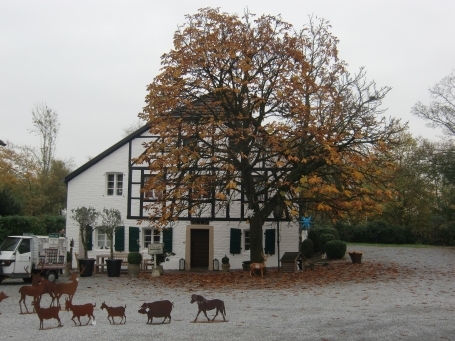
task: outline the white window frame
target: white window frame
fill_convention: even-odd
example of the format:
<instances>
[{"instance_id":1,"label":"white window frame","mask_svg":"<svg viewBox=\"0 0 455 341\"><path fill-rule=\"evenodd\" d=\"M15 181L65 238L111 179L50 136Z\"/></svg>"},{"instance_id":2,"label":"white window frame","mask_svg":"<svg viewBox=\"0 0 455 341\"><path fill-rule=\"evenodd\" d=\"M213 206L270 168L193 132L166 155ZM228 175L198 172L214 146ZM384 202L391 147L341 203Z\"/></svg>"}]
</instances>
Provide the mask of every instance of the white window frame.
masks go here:
<instances>
[{"instance_id":1,"label":"white window frame","mask_svg":"<svg viewBox=\"0 0 455 341\"><path fill-rule=\"evenodd\" d=\"M142 231L142 248L148 249L148 245L151 243L160 243L161 241L161 234L159 230L151 228L144 228Z\"/></svg>"},{"instance_id":2,"label":"white window frame","mask_svg":"<svg viewBox=\"0 0 455 341\"><path fill-rule=\"evenodd\" d=\"M107 234L100 229L96 229L95 238L96 236L96 248L99 249L108 249L109 251L110 247L111 247L109 237L108 239ZM99 245L101 241L103 245Z\"/></svg>"},{"instance_id":3,"label":"white window frame","mask_svg":"<svg viewBox=\"0 0 455 341\"><path fill-rule=\"evenodd\" d=\"M248 251L249 253L250 247L250 231L249 229L245 229L242 234L243 236L243 251Z\"/></svg>"},{"instance_id":4,"label":"white window frame","mask_svg":"<svg viewBox=\"0 0 455 341\"><path fill-rule=\"evenodd\" d=\"M109 172L111 173L106 173L106 195L109 196L122 196L123 194L123 189L124 175L123 173L115 172Z\"/></svg>"}]
</instances>

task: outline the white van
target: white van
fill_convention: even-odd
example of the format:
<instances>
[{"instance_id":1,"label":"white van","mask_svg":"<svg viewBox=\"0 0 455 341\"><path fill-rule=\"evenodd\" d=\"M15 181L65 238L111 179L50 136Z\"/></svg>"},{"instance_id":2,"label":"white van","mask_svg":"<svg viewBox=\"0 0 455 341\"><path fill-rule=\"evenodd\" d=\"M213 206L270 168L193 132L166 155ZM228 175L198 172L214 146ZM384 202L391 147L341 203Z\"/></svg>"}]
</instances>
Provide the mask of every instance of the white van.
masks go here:
<instances>
[{"instance_id":1,"label":"white van","mask_svg":"<svg viewBox=\"0 0 455 341\"><path fill-rule=\"evenodd\" d=\"M40 273L47 278L51 282L55 281L65 268L68 245L67 238L59 237L57 234L46 236L27 235L19 236L8 236L0 245L0 283L6 278L21 278L26 282L30 282L32 278L32 274Z\"/></svg>"}]
</instances>

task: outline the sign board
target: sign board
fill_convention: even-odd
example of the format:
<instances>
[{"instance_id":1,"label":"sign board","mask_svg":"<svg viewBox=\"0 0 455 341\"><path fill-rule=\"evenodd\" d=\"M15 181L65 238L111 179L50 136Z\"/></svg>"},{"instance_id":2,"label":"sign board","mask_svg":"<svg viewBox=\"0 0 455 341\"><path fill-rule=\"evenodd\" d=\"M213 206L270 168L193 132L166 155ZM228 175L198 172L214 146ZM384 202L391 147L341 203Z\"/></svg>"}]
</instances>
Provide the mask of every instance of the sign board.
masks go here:
<instances>
[{"instance_id":1,"label":"sign board","mask_svg":"<svg viewBox=\"0 0 455 341\"><path fill-rule=\"evenodd\" d=\"M153 254L163 254L163 243L150 243L148 247L148 254L152 255Z\"/></svg>"},{"instance_id":2,"label":"sign board","mask_svg":"<svg viewBox=\"0 0 455 341\"><path fill-rule=\"evenodd\" d=\"M49 236L49 248L56 248L58 247L59 239L59 234L57 233L50 233Z\"/></svg>"}]
</instances>

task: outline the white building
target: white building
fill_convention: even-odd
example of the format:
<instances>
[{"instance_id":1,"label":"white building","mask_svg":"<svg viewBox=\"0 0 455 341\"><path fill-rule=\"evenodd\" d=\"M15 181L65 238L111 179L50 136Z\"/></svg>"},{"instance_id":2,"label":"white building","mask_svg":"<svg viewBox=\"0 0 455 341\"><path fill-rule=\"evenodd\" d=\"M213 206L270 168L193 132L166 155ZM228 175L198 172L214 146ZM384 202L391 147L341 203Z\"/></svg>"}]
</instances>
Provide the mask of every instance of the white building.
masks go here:
<instances>
[{"instance_id":1,"label":"white building","mask_svg":"<svg viewBox=\"0 0 455 341\"><path fill-rule=\"evenodd\" d=\"M115 251L140 251L146 257L150 257L147 252L149 243L164 242L166 249L175 253L168 262L163 263L164 269L178 269L180 258L185 259L185 269L198 268L212 269L214 258L220 260L225 254L230 258L231 269L242 269L242 261L250 261L249 246L249 226L247 222L248 212L243 204L233 205L227 210L199 218L182 217L169 229L161 233L149 227L146 221L141 224L137 222L148 216L143 206L154 198L155 193L141 193L140 189L150 173L145 165L134 165L131 160L143 153L142 143L151 138L147 125L123 139L67 176L65 180L68 189L67 200L67 221L66 225L67 237L75 240L75 252L84 255L79 236L79 228L76 222L71 218L72 210L82 206L93 207L100 212L105 208L115 208L121 211L124 226L116 232ZM281 221L279 243L280 257L286 252L298 251L299 239L298 222ZM271 253L266 265L273 267L278 265L278 248L276 234L276 223L271 219L263 225L265 253ZM92 246L88 256L94 258L97 254L105 253L110 246L105 234L96 229L89 238Z\"/></svg>"}]
</instances>

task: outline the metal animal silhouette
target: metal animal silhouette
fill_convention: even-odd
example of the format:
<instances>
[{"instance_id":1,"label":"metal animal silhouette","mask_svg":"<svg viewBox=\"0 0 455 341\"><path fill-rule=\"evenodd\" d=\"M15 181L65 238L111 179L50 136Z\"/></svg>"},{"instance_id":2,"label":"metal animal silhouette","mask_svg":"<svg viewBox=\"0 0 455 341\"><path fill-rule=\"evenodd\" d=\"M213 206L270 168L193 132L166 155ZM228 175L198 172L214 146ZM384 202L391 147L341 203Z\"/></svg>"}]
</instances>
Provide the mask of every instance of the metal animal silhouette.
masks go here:
<instances>
[{"instance_id":1,"label":"metal animal silhouette","mask_svg":"<svg viewBox=\"0 0 455 341\"><path fill-rule=\"evenodd\" d=\"M226 321L225 317L226 313L225 308L224 301L218 299L206 300L203 296L194 294L191 297L191 304L195 302L198 304L198 312L193 322L196 322L197 318L201 311L202 312L203 312L209 322L210 320L206 313L207 310L211 310L216 309L216 313L212 320L211 321L215 319L219 311L222 315L224 321Z\"/></svg>"},{"instance_id":2,"label":"metal animal silhouette","mask_svg":"<svg viewBox=\"0 0 455 341\"><path fill-rule=\"evenodd\" d=\"M152 324L154 317L164 317L162 323L164 323L167 317L169 320L169 324L171 321L171 312L173 307L173 303L168 300L163 300L161 301L157 301L149 303L144 303L138 311L138 313L143 314L147 314L148 317L147 324Z\"/></svg>"}]
</instances>

